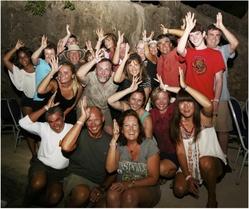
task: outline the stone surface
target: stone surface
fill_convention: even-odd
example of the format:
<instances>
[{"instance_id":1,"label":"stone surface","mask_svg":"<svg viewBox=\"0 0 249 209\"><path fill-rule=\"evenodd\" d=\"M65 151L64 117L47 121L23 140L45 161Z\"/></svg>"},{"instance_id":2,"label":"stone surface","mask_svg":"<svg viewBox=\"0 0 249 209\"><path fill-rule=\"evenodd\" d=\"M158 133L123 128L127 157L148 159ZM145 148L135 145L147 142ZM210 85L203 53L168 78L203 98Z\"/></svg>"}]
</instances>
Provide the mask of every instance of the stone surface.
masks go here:
<instances>
[{"instance_id":1,"label":"stone surface","mask_svg":"<svg viewBox=\"0 0 249 209\"><path fill-rule=\"evenodd\" d=\"M206 26L214 22L216 17L217 9L207 5L200 6L195 9L183 4L179 1L164 1L157 5L139 3L135 3L127 1L73 1L76 9L72 11L64 8L64 2L58 1L46 1L48 7L46 12L42 17L38 16L33 16L31 13L24 10L25 2L21 1L14 2L12 1L3 1L1 4L2 13L1 18L2 28L1 33L1 52L2 54L15 45L17 39L23 40L27 46L34 50L40 46L41 35L46 34L49 40L55 43L66 34L65 24L70 24L70 30L79 37L81 47L85 46L85 41L89 39L95 46L96 38L95 29L102 27L105 32L112 32L117 34L118 29L125 34L133 48L135 44L141 37L141 32L145 29L149 32L153 30L156 36L160 34L160 24L162 23L168 27L179 28L181 24L181 20L185 15L187 11L195 12L199 22ZM228 14L222 11L225 25L238 37L240 43L238 50L238 57L234 60L232 70L229 74L229 87L231 94L243 102L247 97L248 67L248 55L247 51L248 47L247 29L248 21L248 13L241 19ZM2 70L2 91L2 96L15 96L16 94L6 73Z\"/></svg>"}]
</instances>

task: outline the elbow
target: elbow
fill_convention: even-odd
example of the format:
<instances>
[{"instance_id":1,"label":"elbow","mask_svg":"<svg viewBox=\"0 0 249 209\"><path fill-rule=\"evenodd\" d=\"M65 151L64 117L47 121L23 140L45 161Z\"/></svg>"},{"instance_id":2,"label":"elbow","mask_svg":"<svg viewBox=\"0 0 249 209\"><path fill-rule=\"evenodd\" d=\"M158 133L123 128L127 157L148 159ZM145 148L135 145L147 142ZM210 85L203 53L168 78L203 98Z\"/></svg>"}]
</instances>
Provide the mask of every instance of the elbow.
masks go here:
<instances>
[{"instance_id":1,"label":"elbow","mask_svg":"<svg viewBox=\"0 0 249 209\"><path fill-rule=\"evenodd\" d=\"M69 146L65 144L62 142L61 146L60 144L61 148L62 151L67 153L68 152L74 151L72 150L75 149L71 146Z\"/></svg>"},{"instance_id":2,"label":"elbow","mask_svg":"<svg viewBox=\"0 0 249 209\"><path fill-rule=\"evenodd\" d=\"M108 173L112 173L117 170L113 167L111 166L106 165L108 166L106 166L106 170Z\"/></svg>"}]
</instances>

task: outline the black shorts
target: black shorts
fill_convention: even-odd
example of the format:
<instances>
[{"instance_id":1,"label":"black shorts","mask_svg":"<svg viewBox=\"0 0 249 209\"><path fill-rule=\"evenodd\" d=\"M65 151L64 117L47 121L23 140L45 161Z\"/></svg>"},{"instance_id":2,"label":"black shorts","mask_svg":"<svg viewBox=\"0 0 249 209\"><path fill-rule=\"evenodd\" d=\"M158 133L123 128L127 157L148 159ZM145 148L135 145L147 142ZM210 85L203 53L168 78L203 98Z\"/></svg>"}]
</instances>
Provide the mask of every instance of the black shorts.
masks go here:
<instances>
[{"instance_id":1,"label":"black shorts","mask_svg":"<svg viewBox=\"0 0 249 209\"><path fill-rule=\"evenodd\" d=\"M55 169L51 167L46 165L38 159L37 158L33 160L32 159L31 164L29 170L29 179L31 180L36 171L41 171L45 171L45 172L47 176L47 182L60 182L62 183L64 178L66 175L66 168L64 169Z\"/></svg>"},{"instance_id":2,"label":"black shorts","mask_svg":"<svg viewBox=\"0 0 249 209\"><path fill-rule=\"evenodd\" d=\"M33 98L30 98L28 97L24 94L22 94L21 99L21 106L24 107L31 107L33 110Z\"/></svg>"},{"instance_id":3,"label":"black shorts","mask_svg":"<svg viewBox=\"0 0 249 209\"><path fill-rule=\"evenodd\" d=\"M160 160L162 160L167 159L171 161L175 164L177 169L179 168L179 164L176 153L170 153L160 152Z\"/></svg>"}]
</instances>

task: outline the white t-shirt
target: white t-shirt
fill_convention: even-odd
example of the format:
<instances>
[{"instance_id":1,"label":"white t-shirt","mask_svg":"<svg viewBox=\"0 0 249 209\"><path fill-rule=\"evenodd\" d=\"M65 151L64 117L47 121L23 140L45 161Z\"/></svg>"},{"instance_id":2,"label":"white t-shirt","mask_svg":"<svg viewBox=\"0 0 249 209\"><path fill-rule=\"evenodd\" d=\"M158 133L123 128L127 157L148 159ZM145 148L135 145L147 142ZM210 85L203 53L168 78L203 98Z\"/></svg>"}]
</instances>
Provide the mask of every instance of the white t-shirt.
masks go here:
<instances>
[{"instance_id":1,"label":"white t-shirt","mask_svg":"<svg viewBox=\"0 0 249 209\"><path fill-rule=\"evenodd\" d=\"M62 140L67 133L73 126L72 124L65 123L64 128L60 133L57 133L52 130L47 122L42 123L40 122L32 122L29 117L28 115L27 115L19 121L20 126L26 130L41 137L41 142L39 147L37 156L39 160L43 162L46 165L56 169L62 169L67 167L69 163L68 159L64 157L61 151L61 147L59 146L60 140Z\"/></svg>"},{"instance_id":2,"label":"white t-shirt","mask_svg":"<svg viewBox=\"0 0 249 209\"><path fill-rule=\"evenodd\" d=\"M13 65L13 71L8 70L9 76L11 80L14 85L19 91L23 91L24 94L29 98L33 98L34 95L36 90L35 79L35 72L31 73L28 73L22 69L19 69L17 66Z\"/></svg>"}]
</instances>

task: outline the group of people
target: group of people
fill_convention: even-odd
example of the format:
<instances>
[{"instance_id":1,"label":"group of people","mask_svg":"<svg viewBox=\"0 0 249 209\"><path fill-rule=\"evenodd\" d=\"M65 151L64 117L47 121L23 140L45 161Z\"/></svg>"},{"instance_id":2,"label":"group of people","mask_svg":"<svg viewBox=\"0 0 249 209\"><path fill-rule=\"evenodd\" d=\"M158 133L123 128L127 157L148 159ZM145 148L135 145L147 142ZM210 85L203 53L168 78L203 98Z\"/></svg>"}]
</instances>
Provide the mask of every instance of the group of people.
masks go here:
<instances>
[{"instance_id":1,"label":"group of people","mask_svg":"<svg viewBox=\"0 0 249 209\"><path fill-rule=\"evenodd\" d=\"M85 49L80 49L77 37L70 32L69 24L66 27L67 35L59 40L57 46L47 41L47 36L42 36L40 47L32 54L19 39L14 47L4 55L3 62L15 87L22 92L21 105L25 117L19 121L20 126L29 132L27 140L32 156L28 175L29 181L22 206L30 207L37 202L42 206L53 207L59 204L66 207L154 207L159 201L161 196L160 183L162 178L173 179L173 193L180 198L190 193L198 197L198 188L204 181L208 192L207 207L217 207L216 190L217 178L223 175L228 168L227 155L228 133L231 129L231 120L228 107L229 93L227 83L228 70L226 65L227 59L234 57L238 41L234 35L224 26L221 13L216 14L216 23L210 25L206 30L197 22L193 13L188 12L183 20L183 24L180 29L170 29L161 24L162 33L153 41L153 31L148 37L145 30L142 34L141 39L132 51L125 35L118 30L118 39L114 33L104 33L103 29L96 29L98 40L93 49L91 41L87 41ZM219 47L222 34L229 43ZM15 53L18 59L16 64L12 59ZM40 139L35 138L34 135L38 135Z\"/></svg>"}]
</instances>

